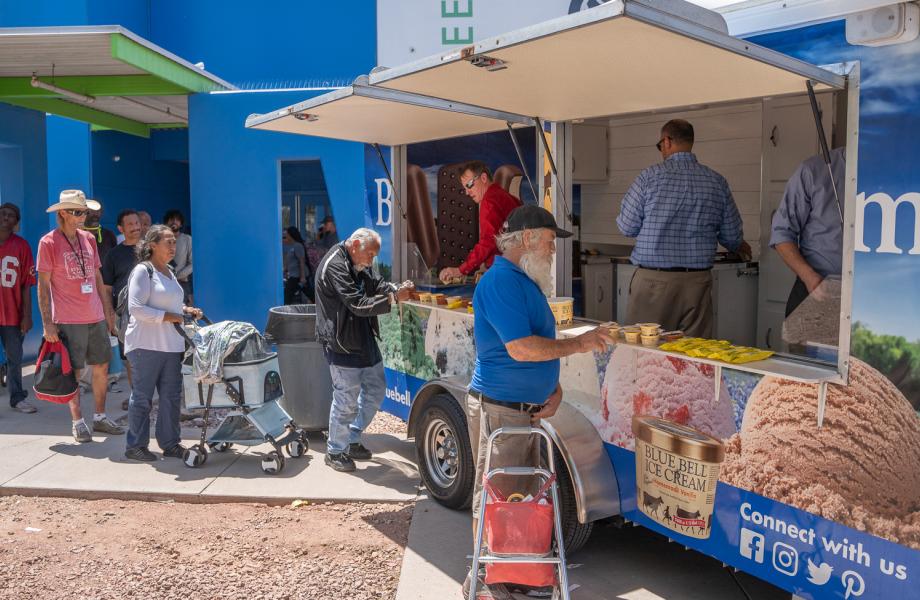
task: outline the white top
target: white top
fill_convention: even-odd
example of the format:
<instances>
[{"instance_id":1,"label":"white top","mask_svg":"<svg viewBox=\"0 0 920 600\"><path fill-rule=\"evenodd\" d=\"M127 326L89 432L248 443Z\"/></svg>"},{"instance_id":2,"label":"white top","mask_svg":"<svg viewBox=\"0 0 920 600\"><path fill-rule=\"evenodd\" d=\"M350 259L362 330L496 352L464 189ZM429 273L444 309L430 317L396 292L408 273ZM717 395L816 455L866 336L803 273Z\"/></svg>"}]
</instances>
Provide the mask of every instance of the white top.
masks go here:
<instances>
[{"instance_id":1,"label":"white top","mask_svg":"<svg viewBox=\"0 0 920 600\"><path fill-rule=\"evenodd\" d=\"M154 268L152 277L144 264L138 264L131 272L128 285L128 310L131 317L125 335L125 353L138 349L168 352L184 352L185 342L172 323L164 322L163 318L166 313L182 314L183 290L173 274L165 275Z\"/></svg>"}]
</instances>

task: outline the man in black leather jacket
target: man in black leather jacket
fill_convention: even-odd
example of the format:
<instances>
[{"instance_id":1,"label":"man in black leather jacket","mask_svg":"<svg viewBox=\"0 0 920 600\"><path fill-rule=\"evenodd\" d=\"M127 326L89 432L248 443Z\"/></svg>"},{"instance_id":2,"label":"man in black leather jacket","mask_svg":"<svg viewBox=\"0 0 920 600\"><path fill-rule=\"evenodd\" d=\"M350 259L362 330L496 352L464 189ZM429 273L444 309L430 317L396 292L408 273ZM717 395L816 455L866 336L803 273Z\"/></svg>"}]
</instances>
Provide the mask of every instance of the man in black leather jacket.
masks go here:
<instances>
[{"instance_id":1,"label":"man in black leather jacket","mask_svg":"<svg viewBox=\"0 0 920 600\"><path fill-rule=\"evenodd\" d=\"M380 248L380 236L373 230L362 228L357 230L345 241L334 245L321 260L315 277L316 303L316 337L323 345L333 384L333 400L330 414L329 433L325 463L338 471L348 472L356 470L354 460L369 460L373 455L360 441L363 430L373 419L384 397L386 386L382 357L377 342L379 335L378 315L388 313L396 303L409 297L411 283L398 287L382 279L373 272L372 263Z\"/></svg>"}]
</instances>

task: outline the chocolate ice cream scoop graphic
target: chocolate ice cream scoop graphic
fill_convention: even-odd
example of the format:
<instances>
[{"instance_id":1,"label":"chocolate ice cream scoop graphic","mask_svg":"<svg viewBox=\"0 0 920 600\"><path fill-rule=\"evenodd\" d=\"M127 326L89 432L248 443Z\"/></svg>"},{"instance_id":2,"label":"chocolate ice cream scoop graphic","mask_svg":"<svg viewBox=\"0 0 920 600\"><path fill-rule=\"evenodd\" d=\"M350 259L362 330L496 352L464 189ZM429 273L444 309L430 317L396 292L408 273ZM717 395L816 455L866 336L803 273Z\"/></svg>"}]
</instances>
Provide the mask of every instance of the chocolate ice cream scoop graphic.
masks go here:
<instances>
[{"instance_id":1,"label":"chocolate ice cream scoop graphic","mask_svg":"<svg viewBox=\"0 0 920 600\"><path fill-rule=\"evenodd\" d=\"M748 402L740 432L726 442L726 455L721 474L722 481L757 493L855 528L916 548L920 548L920 419L901 392L883 375L862 361L851 359L848 386L829 386L823 427L817 428L816 417L818 400L816 386L766 377L755 388Z\"/></svg>"}]
</instances>

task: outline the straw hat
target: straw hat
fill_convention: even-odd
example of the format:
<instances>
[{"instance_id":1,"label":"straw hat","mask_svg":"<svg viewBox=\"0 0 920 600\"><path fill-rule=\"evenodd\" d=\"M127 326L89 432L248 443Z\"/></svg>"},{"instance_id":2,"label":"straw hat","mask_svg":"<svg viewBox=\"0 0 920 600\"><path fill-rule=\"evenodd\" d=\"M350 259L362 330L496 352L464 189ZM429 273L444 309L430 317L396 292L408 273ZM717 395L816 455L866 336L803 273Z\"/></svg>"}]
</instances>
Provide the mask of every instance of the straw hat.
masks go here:
<instances>
[{"instance_id":1,"label":"straw hat","mask_svg":"<svg viewBox=\"0 0 920 600\"><path fill-rule=\"evenodd\" d=\"M67 209L84 210L101 210L101 204L95 200L87 199L83 191L79 190L65 190L60 193L59 202L48 207L47 212L49 213Z\"/></svg>"}]
</instances>

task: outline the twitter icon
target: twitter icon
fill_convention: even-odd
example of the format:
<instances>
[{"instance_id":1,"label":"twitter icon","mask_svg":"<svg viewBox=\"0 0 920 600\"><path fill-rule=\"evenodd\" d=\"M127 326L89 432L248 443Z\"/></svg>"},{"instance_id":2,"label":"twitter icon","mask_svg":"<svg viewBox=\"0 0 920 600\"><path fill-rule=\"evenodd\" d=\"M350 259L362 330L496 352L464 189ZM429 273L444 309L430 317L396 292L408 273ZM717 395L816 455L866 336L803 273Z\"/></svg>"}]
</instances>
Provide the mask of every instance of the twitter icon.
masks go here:
<instances>
[{"instance_id":1,"label":"twitter icon","mask_svg":"<svg viewBox=\"0 0 920 600\"><path fill-rule=\"evenodd\" d=\"M833 571L833 567L826 563L822 562L820 566L816 565L809 559L807 561L808 574L809 572L808 581L811 583L817 585L824 585L829 581Z\"/></svg>"}]
</instances>

